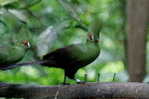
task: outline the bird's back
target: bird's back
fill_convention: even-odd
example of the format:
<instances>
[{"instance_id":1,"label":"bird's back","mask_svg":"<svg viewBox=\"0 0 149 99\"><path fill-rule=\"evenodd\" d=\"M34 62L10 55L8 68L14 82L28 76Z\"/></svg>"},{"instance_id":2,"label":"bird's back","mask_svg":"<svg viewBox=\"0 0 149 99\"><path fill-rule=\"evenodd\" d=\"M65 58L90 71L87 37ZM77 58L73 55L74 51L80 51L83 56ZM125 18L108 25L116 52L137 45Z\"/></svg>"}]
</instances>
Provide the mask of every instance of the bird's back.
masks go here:
<instances>
[{"instance_id":1,"label":"bird's back","mask_svg":"<svg viewBox=\"0 0 149 99\"><path fill-rule=\"evenodd\" d=\"M26 50L22 47L14 46L10 46L4 47L6 46L1 46L0 49L0 65L5 65L14 63L22 59L24 55L25 51Z\"/></svg>"},{"instance_id":2,"label":"bird's back","mask_svg":"<svg viewBox=\"0 0 149 99\"><path fill-rule=\"evenodd\" d=\"M78 44L72 45L62 48L56 50L48 54L43 57L43 60L49 60L49 63L44 64L42 65L47 65L52 67L52 65L55 67L64 68L74 66L80 68L82 65L82 67L90 63L96 59L99 54L100 50L99 50L98 46L95 46L94 43L90 43L92 44Z\"/></svg>"}]
</instances>

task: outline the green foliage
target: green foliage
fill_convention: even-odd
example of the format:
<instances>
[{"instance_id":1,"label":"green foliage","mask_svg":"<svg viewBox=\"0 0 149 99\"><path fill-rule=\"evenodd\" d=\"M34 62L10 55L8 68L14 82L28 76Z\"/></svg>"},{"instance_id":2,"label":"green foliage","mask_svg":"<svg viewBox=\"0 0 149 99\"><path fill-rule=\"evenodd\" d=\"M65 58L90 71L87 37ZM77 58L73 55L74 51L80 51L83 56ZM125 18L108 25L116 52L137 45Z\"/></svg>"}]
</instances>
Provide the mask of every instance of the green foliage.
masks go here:
<instances>
[{"instance_id":1,"label":"green foliage","mask_svg":"<svg viewBox=\"0 0 149 99\"><path fill-rule=\"evenodd\" d=\"M84 79L84 74L87 73L88 75L88 81L96 81L97 77L97 73L101 73L100 81L112 81L113 75L115 73L117 73L116 77L116 81L126 81L127 77L124 67L123 58L124 60L124 52L123 41L126 35L124 30L125 20L125 16L124 7L125 5L124 0L40 0L0 0L0 42L6 44L6 45L13 41L14 43L15 41L19 42L22 40L29 40L32 46L30 50L26 54L24 58L21 62L26 61L31 61L40 59L46 53L58 48L68 45L76 43L82 43L86 41L87 35L88 30L89 32L89 27L91 23L96 17L102 20L103 27L102 28L100 38L101 54L97 60L88 66L84 68L80 69L76 75L76 77L82 80ZM51 85L58 84L63 82L63 72L61 69L49 68L45 68L35 65L31 67L27 67L17 68L13 70L7 71L0 71L0 81L13 82L29 83ZM52 30L46 31L50 26ZM69 82L74 83L73 81L69 80ZM120 79L125 77L126 79Z\"/></svg>"}]
</instances>

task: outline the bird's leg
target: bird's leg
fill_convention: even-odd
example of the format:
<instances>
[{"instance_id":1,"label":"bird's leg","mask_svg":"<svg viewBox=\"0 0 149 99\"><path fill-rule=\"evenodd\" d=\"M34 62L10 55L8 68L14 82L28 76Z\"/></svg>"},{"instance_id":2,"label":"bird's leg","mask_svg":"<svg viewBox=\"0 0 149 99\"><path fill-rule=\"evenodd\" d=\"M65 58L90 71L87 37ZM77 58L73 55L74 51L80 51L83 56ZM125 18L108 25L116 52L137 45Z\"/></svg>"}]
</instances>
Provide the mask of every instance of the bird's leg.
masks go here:
<instances>
[{"instance_id":1,"label":"bird's leg","mask_svg":"<svg viewBox=\"0 0 149 99\"><path fill-rule=\"evenodd\" d=\"M67 78L65 74L64 77L63 85L64 84L65 86Z\"/></svg>"},{"instance_id":2,"label":"bird's leg","mask_svg":"<svg viewBox=\"0 0 149 99\"><path fill-rule=\"evenodd\" d=\"M99 72L97 75L97 82L100 82L100 76L101 76Z\"/></svg>"},{"instance_id":3,"label":"bird's leg","mask_svg":"<svg viewBox=\"0 0 149 99\"><path fill-rule=\"evenodd\" d=\"M65 72L64 77L63 85L68 85L70 84L65 81L67 81L67 77Z\"/></svg>"},{"instance_id":4,"label":"bird's leg","mask_svg":"<svg viewBox=\"0 0 149 99\"><path fill-rule=\"evenodd\" d=\"M87 73L85 73L84 76L84 82L87 82Z\"/></svg>"},{"instance_id":5,"label":"bird's leg","mask_svg":"<svg viewBox=\"0 0 149 99\"><path fill-rule=\"evenodd\" d=\"M115 81L116 75L116 73L114 73L112 81Z\"/></svg>"}]
</instances>

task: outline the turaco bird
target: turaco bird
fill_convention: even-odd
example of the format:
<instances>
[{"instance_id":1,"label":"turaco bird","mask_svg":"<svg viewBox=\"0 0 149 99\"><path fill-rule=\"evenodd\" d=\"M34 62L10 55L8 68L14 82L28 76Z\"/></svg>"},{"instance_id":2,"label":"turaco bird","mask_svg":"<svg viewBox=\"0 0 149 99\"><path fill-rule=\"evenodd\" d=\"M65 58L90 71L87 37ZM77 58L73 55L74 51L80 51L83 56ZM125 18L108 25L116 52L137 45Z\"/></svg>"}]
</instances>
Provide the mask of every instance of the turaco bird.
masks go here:
<instances>
[{"instance_id":1,"label":"turaco bird","mask_svg":"<svg viewBox=\"0 0 149 99\"><path fill-rule=\"evenodd\" d=\"M67 46L63 48L60 48L45 55L41 61L32 62L28 62L24 63L14 64L7 66L3 68L0 67L1 70L5 70L14 68L15 67L26 65L26 66L32 64L41 64L42 66L53 67L65 69L64 70L65 75L64 82L65 84L66 76L70 78L71 79L76 80L75 78L75 74L79 68L81 68L91 63L98 57L100 53L100 49L98 41L99 41L99 34L101 30L102 26L102 25L99 20L95 20L91 26L91 29L89 31L88 38L86 43L78 44L74 44Z\"/></svg>"},{"instance_id":2,"label":"turaco bird","mask_svg":"<svg viewBox=\"0 0 149 99\"><path fill-rule=\"evenodd\" d=\"M4 68L3 67L3 66L16 63L20 61L24 56L26 51L30 46L30 45L29 41L25 40L24 40L20 42L16 42L12 44L0 44L0 67Z\"/></svg>"}]
</instances>

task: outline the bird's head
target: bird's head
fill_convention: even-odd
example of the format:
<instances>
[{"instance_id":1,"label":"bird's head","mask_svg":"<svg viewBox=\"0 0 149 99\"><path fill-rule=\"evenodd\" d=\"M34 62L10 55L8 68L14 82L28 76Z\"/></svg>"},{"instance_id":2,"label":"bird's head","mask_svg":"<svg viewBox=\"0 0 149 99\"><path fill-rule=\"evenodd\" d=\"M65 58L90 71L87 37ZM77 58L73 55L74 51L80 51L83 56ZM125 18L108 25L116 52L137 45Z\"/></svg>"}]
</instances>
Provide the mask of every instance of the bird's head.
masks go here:
<instances>
[{"instance_id":1,"label":"bird's head","mask_svg":"<svg viewBox=\"0 0 149 99\"><path fill-rule=\"evenodd\" d=\"M88 39L95 42L98 42L100 38L100 33L103 26L103 24L101 20L97 17L93 18L93 19L89 28Z\"/></svg>"},{"instance_id":2,"label":"bird's head","mask_svg":"<svg viewBox=\"0 0 149 99\"><path fill-rule=\"evenodd\" d=\"M96 39L94 34L91 32L90 33L89 31L87 40L90 41L95 42L99 42L99 39Z\"/></svg>"},{"instance_id":3,"label":"bird's head","mask_svg":"<svg viewBox=\"0 0 149 99\"><path fill-rule=\"evenodd\" d=\"M94 39L94 34L91 32L89 32L88 35L88 40L93 41Z\"/></svg>"},{"instance_id":4,"label":"bird's head","mask_svg":"<svg viewBox=\"0 0 149 99\"><path fill-rule=\"evenodd\" d=\"M25 48L30 48L31 46L30 42L27 40L23 40L22 42L23 46L27 47Z\"/></svg>"}]
</instances>

